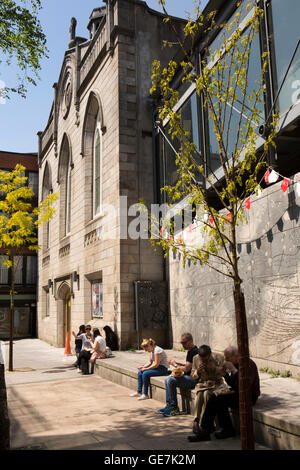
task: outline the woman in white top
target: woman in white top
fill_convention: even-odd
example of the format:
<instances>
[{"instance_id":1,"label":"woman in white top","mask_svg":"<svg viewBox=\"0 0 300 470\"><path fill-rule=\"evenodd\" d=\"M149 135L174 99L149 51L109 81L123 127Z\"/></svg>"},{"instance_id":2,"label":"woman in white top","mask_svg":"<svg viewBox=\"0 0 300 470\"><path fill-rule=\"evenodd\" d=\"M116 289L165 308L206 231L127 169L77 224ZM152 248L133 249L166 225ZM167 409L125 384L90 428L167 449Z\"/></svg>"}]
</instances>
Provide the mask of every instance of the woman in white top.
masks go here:
<instances>
[{"instance_id":1,"label":"woman in white top","mask_svg":"<svg viewBox=\"0 0 300 470\"><path fill-rule=\"evenodd\" d=\"M93 331L94 338L94 342L92 341L91 340L92 348L92 353L91 357L89 361L90 363L94 363L97 358L101 358L102 359L106 357L106 343L105 339L101 335L99 329L95 328Z\"/></svg>"},{"instance_id":2,"label":"woman in white top","mask_svg":"<svg viewBox=\"0 0 300 470\"><path fill-rule=\"evenodd\" d=\"M148 363L143 366L138 367L138 387L137 391L129 396L138 397L138 400L144 400L149 398L148 394L148 390L150 382L150 377L157 376L162 376L167 375L168 371L168 363L167 356L164 350L155 344L155 340L151 339L144 339L141 346L146 352L149 352L149 359Z\"/></svg>"}]
</instances>

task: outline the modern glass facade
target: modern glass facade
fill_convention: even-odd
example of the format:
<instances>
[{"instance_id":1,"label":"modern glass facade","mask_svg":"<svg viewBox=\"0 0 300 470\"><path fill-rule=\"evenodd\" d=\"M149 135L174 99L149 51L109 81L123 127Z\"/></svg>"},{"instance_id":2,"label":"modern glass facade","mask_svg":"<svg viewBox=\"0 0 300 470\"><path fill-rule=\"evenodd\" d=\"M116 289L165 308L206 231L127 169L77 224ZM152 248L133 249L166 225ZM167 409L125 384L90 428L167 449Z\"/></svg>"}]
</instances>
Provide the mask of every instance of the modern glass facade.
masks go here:
<instances>
[{"instance_id":1,"label":"modern glass facade","mask_svg":"<svg viewBox=\"0 0 300 470\"><path fill-rule=\"evenodd\" d=\"M262 0L261 5L265 10L265 18L261 19L260 31L255 36L252 44L247 81L247 98L242 108L242 95L237 87L237 95L233 107L229 100L224 99L221 124L227 129L225 147L227 157L230 158L235 149L241 147L241 137L245 133L256 98L251 93L257 91L261 81L262 63L262 56L264 52L270 52L270 62L269 73L265 75L264 92L256 104L258 115L254 124L258 134L259 125L264 124L272 106L278 111L284 123L281 127L277 144L277 153L275 157L280 170L284 171L283 164L288 166L287 157L291 151L291 146L287 149L286 144L287 137L293 145L297 131L293 124L293 133L288 134L290 128L284 129L285 122L284 118L285 114L300 103L300 46L291 64L289 72L285 75L296 47L299 40L298 21L300 17L300 2L296 0ZM201 106L204 100L193 92L189 93L186 81L184 85L179 85L180 106L176 111L181 113L182 127L190 132L191 138L203 155L207 174L215 173L218 178L222 178L222 170L219 155L219 147L213 121L206 107ZM166 185L174 185L177 180L176 154L166 140L160 136L160 160L158 166L160 170L159 180L160 188ZM221 50L224 42L234 30L234 25L230 32L222 30L214 38L211 32L206 41L202 38L198 48L200 63L204 60L212 66L217 64L217 52ZM238 21L242 29L246 27L246 19L251 16L253 9L245 7L252 2L244 1L238 10L229 10L226 4L227 19L220 13L220 22L230 24L234 21L235 15L239 10L240 14ZM222 80L225 84L230 68L230 54L226 54ZM299 165L294 158L291 166L287 168L286 175L299 170ZM170 139L168 122L163 129L177 152L179 143ZM242 51L240 44L248 30L244 29L238 46ZM219 113L220 103L213 99L213 104ZM276 104L274 100L278 91L282 85ZM237 144L237 129L240 129L239 139ZM190 90L195 89L194 85L190 83ZM296 154L298 150L293 147L292 151ZM188 97L184 103L184 96Z\"/></svg>"}]
</instances>

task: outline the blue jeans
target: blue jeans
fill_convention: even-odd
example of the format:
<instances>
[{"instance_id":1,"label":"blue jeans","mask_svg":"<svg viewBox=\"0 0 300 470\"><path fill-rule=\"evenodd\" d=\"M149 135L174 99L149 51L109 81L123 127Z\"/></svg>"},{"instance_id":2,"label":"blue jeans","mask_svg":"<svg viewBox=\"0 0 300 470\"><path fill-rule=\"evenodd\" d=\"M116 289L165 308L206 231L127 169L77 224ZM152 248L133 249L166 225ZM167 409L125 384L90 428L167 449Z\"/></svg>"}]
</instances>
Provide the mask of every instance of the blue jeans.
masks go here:
<instances>
[{"instance_id":1,"label":"blue jeans","mask_svg":"<svg viewBox=\"0 0 300 470\"><path fill-rule=\"evenodd\" d=\"M166 405L169 407L178 407L177 396L177 387L186 390L190 390L195 388L197 381L193 379L188 375L184 375L181 377L177 378L170 376L165 379L166 399Z\"/></svg>"},{"instance_id":2,"label":"blue jeans","mask_svg":"<svg viewBox=\"0 0 300 470\"><path fill-rule=\"evenodd\" d=\"M156 369L152 369L144 371L143 372L139 370L138 373L138 386L137 391L138 393L142 393L142 388L144 394L147 395L150 382L150 377L167 375L168 371L168 370L165 366L159 365Z\"/></svg>"}]
</instances>

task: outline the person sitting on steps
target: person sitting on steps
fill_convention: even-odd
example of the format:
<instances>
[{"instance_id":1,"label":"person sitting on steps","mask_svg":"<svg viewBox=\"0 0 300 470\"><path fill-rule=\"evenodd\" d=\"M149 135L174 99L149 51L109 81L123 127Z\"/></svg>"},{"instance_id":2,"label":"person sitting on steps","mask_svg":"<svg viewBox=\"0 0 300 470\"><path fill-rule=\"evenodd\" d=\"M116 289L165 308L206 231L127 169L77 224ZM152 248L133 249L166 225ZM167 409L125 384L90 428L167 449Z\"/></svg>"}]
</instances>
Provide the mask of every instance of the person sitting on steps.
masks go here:
<instances>
[{"instance_id":1,"label":"person sitting on steps","mask_svg":"<svg viewBox=\"0 0 300 470\"><path fill-rule=\"evenodd\" d=\"M189 333L183 333L181 336L180 343L187 352L186 358L186 362L182 363L172 358L169 359L169 364L177 368L182 370L183 374L181 377L176 377L170 376L165 379L166 399L166 406L163 408L158 410L159 413L169 417L179 413L177 398L177 387L186 390L191 390L195 388L197 381L191 377L191 373L193 357L198 354L198 347L194 344L192 335Z\"/></svg>"},{"instance_id":2,"label":"person sitting on steps","mask_svg":"<svg viewBox=\"0 0 300 470\"><path fill-rule=\"evenodd\" d=\"M231 420L228 408L239 408L239 357L237 348L232 346L225 349L224 353L225 361L223 366L224 370L224 376L225 380L232 390L224 394L213 394L208 400L201 422L201 426L197 435L194 435L192 441L206 441L211 439L209 435L215 431L214 421L217 416L221 430L214 434L217 439L223 439L231 437L235 435L235 431ZM257 367L253 360L250 359L250 387L251 391L252 405L255 404L260 394L260 382Z\"/></svg>"},{"instance_id":3,"label":"person sitting on steps","mask_svg":"<svg viewBox=\"0 0 300 470\"><path fill-rule=\"evenodd\" d=\"M137 391L129 395L132 397L138 397L138 400L144 400L149 398L148 394L148 390L150 383L150 378L156 376L162 376L167 375L168 371L168 361L167 356L164 350L160 347L156 345L154 340L150 338L151 339L144 339L141 345L145 352L149 352L149 359L148 363L142 366L138 367L138 386Z\"/></svg>"}]
</instances>

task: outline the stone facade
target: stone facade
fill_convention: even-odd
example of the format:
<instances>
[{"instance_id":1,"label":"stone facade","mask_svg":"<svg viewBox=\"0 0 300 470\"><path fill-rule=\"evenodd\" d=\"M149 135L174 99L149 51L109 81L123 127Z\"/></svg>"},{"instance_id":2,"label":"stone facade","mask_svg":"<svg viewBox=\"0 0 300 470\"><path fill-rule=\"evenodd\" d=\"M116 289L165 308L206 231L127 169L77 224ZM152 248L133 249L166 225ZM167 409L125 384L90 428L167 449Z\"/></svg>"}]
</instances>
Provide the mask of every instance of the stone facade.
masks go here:
<instances>
[{"instance_id":1,"label":"stone facade","mask_svg":"<svg viewBox=\"0 0 300 470\"><path fill-rule=\"evenodd\" d=\"M126 237L127 227L131 220L121 208L120 196L127 196L129 206L142 198L148 203L153 201L152 128L153 105L149 92L151 84L151 67L153 59L167 58L173 51L163 50L161 46L164 39L173 39L169 25L162 22L162 15L149 9L146 3L136 0L106 0L106 6L94 10L90 23L90 39L77 38L75 33L76 21L72 20L69 48L66 52L58 83L54 85L54 100L47 127L44 132L39 132L40 198L50 192L59 193L55 215L49 225L49 233L46 225L40 230L39 241L41 248L39 258L38 338L60 347L64 346L67 331L77 330L81 323L102 327L107 324L119 334L121 349L136 346L137 338L135 326L134 289L133 281L142 280L163 281L163 260L161 254L154 251L147 240L133 240ZM92 191L93 181L93 153L95 129L99 115L101 134L101 198L104 209L97 217L93 217ZM91 312L91 284L92 280L101 280L103 284L103 318L93 318ZM68 186L71 181L71 232L66 234L66 206ZM157 330L156 335L160 344L165 341L164 332ZM154 332L144 331L145 336ZM69 167L71 176L68 181Z\"/></svg>"}]
</instances>

